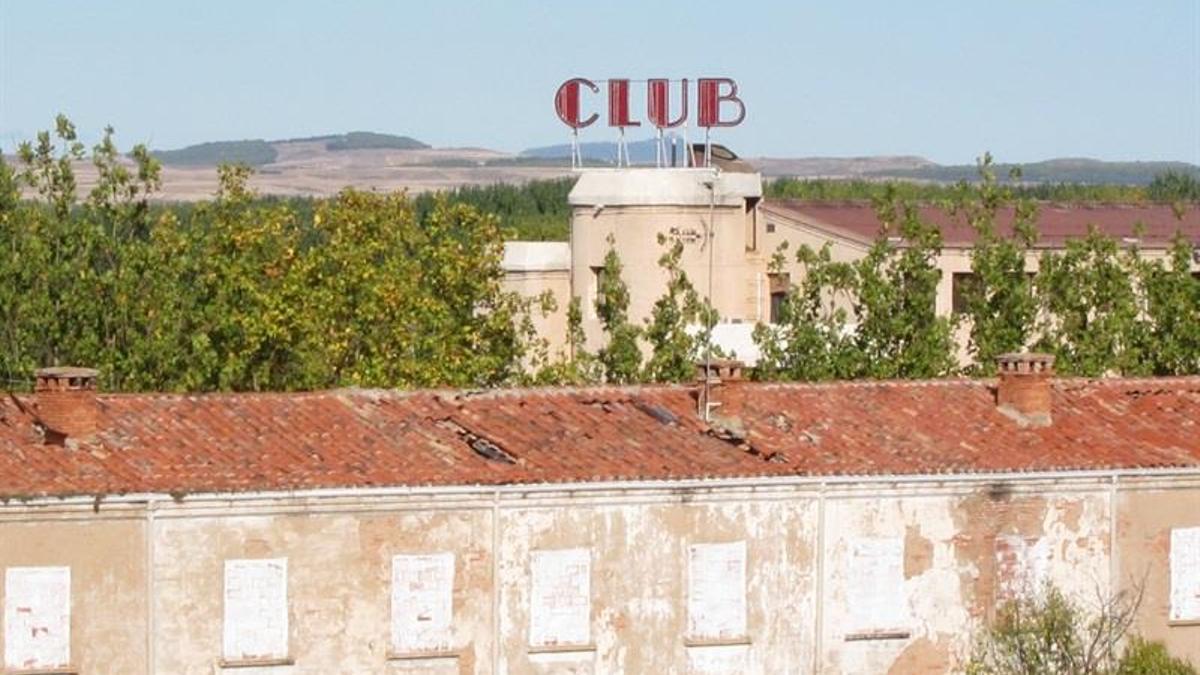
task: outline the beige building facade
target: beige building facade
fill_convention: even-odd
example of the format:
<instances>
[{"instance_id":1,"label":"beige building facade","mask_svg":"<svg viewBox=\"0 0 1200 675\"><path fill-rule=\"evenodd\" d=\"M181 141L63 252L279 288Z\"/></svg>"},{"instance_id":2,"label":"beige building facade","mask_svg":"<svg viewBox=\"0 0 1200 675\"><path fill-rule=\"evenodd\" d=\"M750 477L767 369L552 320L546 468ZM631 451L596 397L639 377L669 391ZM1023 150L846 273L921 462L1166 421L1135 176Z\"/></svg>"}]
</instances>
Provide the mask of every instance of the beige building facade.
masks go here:
<instances>
[{"instance_id":1,"label":"beige building facade","mask_svg":"<svg viewBox=\"0 0 1200 675\"><path fill-rule=\"evenodd\" d=\"M240 495L114 499L97 510L88 502L7 506L0 510L0 566L7 570L41 566L69 568L70 663L30 672L131 673L579 673L686 672L741 673L952 672L970 652L972 630L990 615L1008 583L1051 581L1082 602L1146 579L1146 593L1136 629L1178 654L1200 663L1200 620L1171 621L1171 532L1200 530L1200 476L1191 471L1008 476L1004 481L948 479L714 481L521 488L385 491L346 494ZM227 626L228 560L285 560L286 650L241 661L222 652ZM396 556L450 556L453 573L423 590L448 602L449 626L427 649L396 649ZM581 567L555 561L538 567L538 556L559 555L577 552ZM555 631L570 632L576 620L580 639L558 644ZM560 585L548 595L538 584Z\"/></svg>"},{"instance_id":2,"label":"beige building facade","mask_svg":"<svg viewBox=\"0 0 1200 675\"><path fill-rule=\"evenodd\" d=\"M1043 356L1020 356L995 380L774 385L726 382L711 393L722 404L712 421L697 414L695 387L671 386L459 392L334 391L287 394L95 394L94 371L60 369L39 378L41 391L0 401L0 648L4 674L421 673L940 673L960 671L980 630L1006 599L1035 594L1052 584L1089 610L1114 593L1141 589L1135 631L1200 664L1200 379L1054 380Z\"/></svg>"}]
</instances>

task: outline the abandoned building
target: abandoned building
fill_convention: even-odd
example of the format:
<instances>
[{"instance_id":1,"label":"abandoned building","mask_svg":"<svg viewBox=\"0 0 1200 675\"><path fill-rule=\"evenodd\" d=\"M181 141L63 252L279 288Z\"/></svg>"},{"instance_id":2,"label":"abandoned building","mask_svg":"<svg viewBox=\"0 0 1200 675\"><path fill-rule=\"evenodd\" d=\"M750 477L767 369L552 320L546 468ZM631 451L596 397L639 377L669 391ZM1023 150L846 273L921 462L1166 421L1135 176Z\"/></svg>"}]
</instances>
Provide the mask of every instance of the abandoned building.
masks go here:
<instances>
[{"instance_id":1,"label":"abandoned building","mask_svg":"<svg viewBox=\"0 0 1200 675\"><path fill-rule=\"evenodd\" d=\"M741 381L735 365L719 364L704 385L499 390L486 392L345 390L284 394L108 394L97 391L95 370L58 368L39 371L34 392L0 399L0 645L5 673L929 673L950 671L968 656L973 634L1006 598L1052 583L1080 601L1143 585L1136 632L1200 663L1200 379L1055 379L1048 357L1016 355L1003 359L999 379L811 384L759 384Z\"/></svg>"},{"instance_id":2,"label":"abandoned building","mask_svg":"<svg viewBox=\"0 0 1200 675\"><path fill-rule=\"evenodd\" d=\"M870 203L764 199L761 175L723 148L711 168L633 168L581 170L569 197L572 212L569 242L508 242L503 263L507 288L531 297L547 291L556 299L557 312L535 319L539 333L549 341L552 353L566 349L566 309L572 297L580 297L588 349L600 347L604 335L594 307L605 255L611 247L620 257L630 296L629 315L636 324L646 319L666 286L666 273L657 262L665 250L658 238L685 244L680 266L704 297L708 296L723 320L715 329L714 340L728 352L752 366L759 355L750 337L755 324L774 322L786 290L803 278L804 271L792 255L802 244L818 249L828 243L834 261L853 261L864 257L883 226ZM1027 269L1036 272L1042 253L1063 250L1068 239L1085 237L1092 226L1150 259L1163 259L1177 232L1200 248L1200 208L1191 207L1179 212L1168 205L1076 205L1042 204L1038 212L1039 237L1027 256ZM937 225L943 233L943 250L935 262L942 274L936 301L936 311L943 316L961 311L963 289L973 281L970 255L977 235L964 217L930 205L918 210L922 220ZM1011 232L1012 209L997 213L998 232ZM772 258L783 244L790 253L782 270L772 270ZM964 345L969 331L964 326L958 337ZM1199 258L1193 268L1200 275Z\"/></svg>"}]
</instances>

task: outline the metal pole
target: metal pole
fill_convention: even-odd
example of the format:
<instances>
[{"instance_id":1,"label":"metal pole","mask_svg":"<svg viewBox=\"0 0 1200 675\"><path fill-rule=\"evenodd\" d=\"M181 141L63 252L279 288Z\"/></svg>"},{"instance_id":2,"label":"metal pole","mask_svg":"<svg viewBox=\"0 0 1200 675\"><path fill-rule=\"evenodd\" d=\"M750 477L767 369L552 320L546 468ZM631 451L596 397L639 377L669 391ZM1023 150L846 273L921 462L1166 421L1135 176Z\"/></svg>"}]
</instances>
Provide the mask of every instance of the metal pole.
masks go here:
<instances>
[{"instance_id":1,"label":"metal pole","mask_svg":"<svg viewBox=\"0 0 1200 675\"><path fill-rule=\"evenodd\" d=\"M711 378L711 346L713 326L711 320L713 286L714 254L714 228L713 223L715 207L715 190L717 173L715 169L711 178L705 183L710 193L709 213L706 231L706 244L708 248L708 270L706 306L704 315L705 331L705 358L703 419L707 423L711 421L710 382Z\"/></svg>"}]
</instances>

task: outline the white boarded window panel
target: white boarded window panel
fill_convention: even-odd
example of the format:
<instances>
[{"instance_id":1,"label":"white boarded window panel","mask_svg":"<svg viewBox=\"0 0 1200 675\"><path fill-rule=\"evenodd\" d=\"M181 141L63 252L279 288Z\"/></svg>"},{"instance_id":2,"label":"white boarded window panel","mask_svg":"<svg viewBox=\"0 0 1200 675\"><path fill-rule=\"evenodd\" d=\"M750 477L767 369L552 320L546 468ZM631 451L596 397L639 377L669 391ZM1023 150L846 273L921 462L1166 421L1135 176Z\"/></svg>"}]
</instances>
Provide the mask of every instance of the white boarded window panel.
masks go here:
<instances>
[{"instance_id":1,"label":"white boarded window panel","mask_svg":"<svg viewBox=\"0 0 1200 675\"><path fill-rule=\"evenodd\" d=\"M68 667L70 659L70 567L14 567L6 569L4 620L5 667L14 670L50 669Z\"/></svg>"},{"instance_id":2,"label":"white boarded window panel","mask_svg":"<svg viewBox=\"0 0 1200 675\"><path fill-rule=\"evenodd\" d=\"M847 598L852 629L861 632L874 632L905 628L907 623L907 602L904 590L903 563L904 542L899 538L855 538L850 541L847 582Z\"/></svg>"},{"instance_id":3,"label":"white boarded window panel","mask_svg":"<svg viewBox=\"0 0 1200 675\"><path fill-rule=\"evenodd\" d=\"M688 553L688 633L691 638L722 639L741 637L746 634L746 607L745 588L746 566L746 547L744 541L730 543L690 545Z\"/></svg>"},{"instance_id":4,"label":"white boarded window panel","mask_svg":"<svg viewBox=\"0 0 1200 675\"><path fill-rule=\"evenodd\" d=\"M445 650L449 648L452 619L452 601L455 555L448 553L413 555L397 555L393 557L392 572L392 645L395 652L402 653Z\"/></svg>"},{"instance_id":5,"label":"white boarded window panel","mask_svg":"<svg viewBox=\"0 0 1200 675\"><path fill-rule=\"evenodd\" d=\"M532 646L585 645L590 642L590 553L587 549L535 550L531 557L531 573L530 642Z\"/></svg>"},{"instance_id":6,"label":"white boarded window panel","mask_svg":"<svg viewBox=\"0 0 1200 675\"><path fill-rule=\"evenodd\" d=\"M1170 621L1200 621L1200 527L1172 529L1170 547L1170 572L1171 576Z\"/></svg>"},{"instance_id":7,"label":"white boarded window panel","mask_svg":"<svg viewBox=\"0 0 1200 675\"><path fill-rule=\"evenodd\" d=\"M224 624L223 652L225 659L232 661L247 661L288 657L287 558L270 559L249 559L227 560L225 565Z\"/></svg>"},{"instance_id":8,"label":"white boarded window panel","mask_svg":"<svg viewBox=\"0 0 1200 675\"><path fill-rule=\"evenodd\" d=\"M995 549L997 569L997 599L1001 601L1013 600L1022 597L1034 597L1044 590L1048 582L1052 549L1048 539L1040 537L1028 538L1017 535L1002 535L996 538Z\"/></svg>"}]
</instances>

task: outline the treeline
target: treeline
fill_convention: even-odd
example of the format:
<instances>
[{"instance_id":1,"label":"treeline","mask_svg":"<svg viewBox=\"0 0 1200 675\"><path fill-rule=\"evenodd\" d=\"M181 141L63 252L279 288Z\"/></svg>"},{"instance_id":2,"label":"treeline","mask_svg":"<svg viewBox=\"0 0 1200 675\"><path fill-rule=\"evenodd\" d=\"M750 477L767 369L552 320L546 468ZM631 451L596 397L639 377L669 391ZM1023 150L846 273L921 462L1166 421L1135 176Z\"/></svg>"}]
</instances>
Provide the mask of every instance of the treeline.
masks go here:
<instances>
[{"instance_id":1,"label":"treeline","mask_svg":"<svg viewBox=\"0 0 1200 675\"><path fill-rule=\"evenodd\" d=\"M1067 183L1022 183L1020 171L1009 171L1007 181L1002 181L1013 198L1060 203L1200 203L1200 179L1191 173L1168 171L1156 175L1148 185ZM891 196L907 200L929 203L953 202L959 199L963 180L955 183L869 180L856 179L852 180L778 178L764 182L764 195L771 199L846 200L877 200Z\"/></svg>"},{"instance_id":2,"label":"treeline","mask_svg":"<svg viewBox=\"0 0 1200 675\"><path fill-rule=\"evenodd\" d=\"M1029 349L1056 354L1058 372L1080 376L1200 374L1200 280L1192 271L1194 241L1178 231L1165 259L1148 259L1136 249L1093 229L1086 237L1069 241L1062 252L1041 252L1035 273L1028 262L1037 236L1037 203L1012 186L998 183L987 156L980 167L981 182L957 186L949 206L974 228L978 237L971 253L971 275L963 291L963 313L939 317L934 310L941 273L936 264L943 243L938 228L920 220L917 209L896 190L887 190L876 202L883 230L865 257L855 262L834 262L828 246L819 250L803 246L792 255L804 274L785 299L778 325L757 327L754 337L763 357L756 374L763 379L927 378L954 374L958 371L956 330L966 330L971 374L991 373L996 355ZM1011 206L1015 212L1013 234L1004 237L997 229L997 212ZM780 251L774 264L781 269L787 252Z\"/></svg>"},{"instance_id":3,"label":"treeline","mask_svg":"<svg viewBox=\"0 0 1200 675\"><path fill-rule=\"evenodd\" d=\"M142 145L132 151L133 167L122 161L109 132L89 154L99 173L95 189L78 196L71 162L86 155L71 123L60 116L54 133L45 132L20 148L17 168L0 163L0 372L10 388L26 386L35 368L58 364L82 364L100 368L105 389L175 391L316 389L352 385L393 387L492 386L520 381L525 350L533 343L525 317L528 303L501 289L503 241L497 219L467 205L435 199L423 213L403 194L382 195L348 190L331 199L310 201L311 217L301 219L288 201L255 199L246 186L249 168L222 166L216 198L181 211L151 208L149 199L159 186L159 164ZM37 198L21 200L22 188Z\"/></svg>"},{"instance_id":4,"label":"treeline","mask_svg":"<svg viewBox=\"0 0 1200 675\"><path fill-rule=\"evenodd\" d=\"M688 380L719 318L680 268L681 244L659 240L667 285L644 322L631 318L620 258L614 249L606 256L595 308L606 338L594 353L584 349L581 300L569 302L567 350L554 354L532 330L531 313L552 309L551 297L523 299L502 289L503 221L485 210L548 216L564 205L569 180L517 187L467 188L448 195L417 197L346 190L332 199L259 199L247 187L248 167L223 166L215 199L186 206L158 207L150 202L160 183L160 165L142 145L124 162L109 133L90 152L99 180L87 195L78 194L71 163L87 155L70 122L60 117L55 129L20 147L17 167L0 162L0 374L10 388L26 387L39 366L72 364L99 367L107 390L205 391L318 389L343 386L416 387ZM755 337L763 356L757 374L764 379L933 377L959 373L955 330L967 331L976 374L988 371L996 354L1030 347L1055 353L1060 371L1071 375L1200 373L1200 281L1190 272L1194 242L1178 236L1166 260L1151 260L1097 232L1042 257L1036 275L1025 264L1036 236L1037 203L995 179L985 162L981 182L957 186L953 205L979 232L962 316L938 316L934 310L941 237L896 186L875 201L886 228L865 258L855 262L835 262L827 249L777 252L777 270L793 255L803 273L785 298L778 324L758 326ZM1016 235L1000 236L995 215L1011 205L1017 213Z\"/></svg>"},{"instance_id":5,"label":"treeline","mask_svg":"<svg viewBox=\"0 0 1200 675\"><path fill-rule=\"evenodd\" d=\"M955 186L946 205L966 220L978 234L960 314L938 315L936 306L942 238L938 227L921 220L911 193L899 185L887 188L874 202L883 227L865 257L853 262L834 261L830 246L777 251L771 268L782 273L791 258L802 273L784 297L777 323L756 325L753 338L762 355L753 374L760 380L802 380L932 378L961 374L984 375L993 372L997 355L1033 349L1056 355L1058 372L1069 376L1200 374L1200 275L1192 272L1196 243L1179 231L1164 258L1152 259L1096 230L1069 242L1062 252L1038 252L1036 272L1029 263L1037 237L1037 202L996 179L988 156L979 167L980 181ZM678 265L678 252L671 248L660 261L671 281L644 326L633 325L627 317L628 291L620 277L620 259L613 250L606 257L596 306L606 334L605 345L594 355L575 347L580 372L605 381L680 381L692 376L691 364L703 356L705 337L719 318L697 295ZM997 215L1010 206L1015 214L1012 235L1000 234ZM958 334L965 333L970 366L960 367ZM652 356L643 364L638 341L644 341Z\"/></svg>"}]
</instances>

